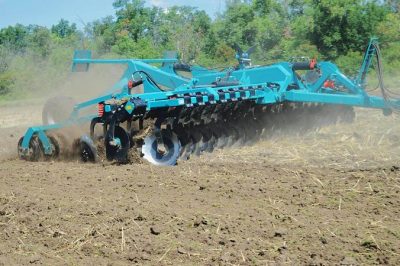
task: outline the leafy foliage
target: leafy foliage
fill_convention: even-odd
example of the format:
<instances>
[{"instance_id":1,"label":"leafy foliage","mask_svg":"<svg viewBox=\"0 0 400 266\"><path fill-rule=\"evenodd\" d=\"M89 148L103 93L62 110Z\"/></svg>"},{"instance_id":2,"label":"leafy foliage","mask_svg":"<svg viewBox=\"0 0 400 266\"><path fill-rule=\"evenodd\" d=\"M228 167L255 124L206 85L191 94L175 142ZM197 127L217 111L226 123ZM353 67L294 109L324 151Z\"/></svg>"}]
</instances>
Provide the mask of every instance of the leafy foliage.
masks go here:
<instances>
[{"instance_id":1,"label":"leafy foliage","mask_svg":"<svg viewBox=\"0 0 400 266\"><path fill-rule=\"evenodd\" d=\"M107 56L141 58L161 57L165 50L176 50L181 60L213 67L235 65L233 46L237 44L245 49L255 45L258 47L252 57L256 63L270 63L296 56L307 56L336 61L343 71L351 75L355 74L359 66L364 48L369 38L377 35L382 42L386 69L390 72L395 72L400 66L399 44L400 40L399 0L386 0L382 1L366 0L226 0L226 11L211 19L207 13L188 6L175 6L166 10L156 7L147 7L144 0L114 0L115 15L102 18L87 24L83 31L78 30L75 24L63 19L49 29L36 25L23 26L19 24L0 29L0 94L15 93L19 95L28 87L33 91L43 89L43 83L56 83L64 79L69 67L71 54L74 49L93 49L99 57Z\"/></svg>"},{"instance_id":2,"label":"leafy foliage","mask_svg":"<svg viewBox=\"0 0 400 266\"><path fill-rule=\"evenodd\" d=\"M77 33L77 28L75 23L73 23L70 25L69 21L65 20L66 19L61 19L59 23L51 27L51 32L60 38L65 38Z\"/></svg>"},{"instance_id":3,"label":"leafy foliage","mask_svg":"<svg viewBox=\"0 0 400 266\"><path fill-rule=\"evenodd\" d=\"M363 0L343 0L339 1L333 0L313 0L312 11L311 13L314 19L313 26L309 32L309 39L325 54L331 58L336 58L341 55L345 54L350 51L360 51L371 36L376 34L377 25L385 18L387 11L384 6L380 6L373 2L369 2L362 4Z\"/></svg>"}]
</instances>

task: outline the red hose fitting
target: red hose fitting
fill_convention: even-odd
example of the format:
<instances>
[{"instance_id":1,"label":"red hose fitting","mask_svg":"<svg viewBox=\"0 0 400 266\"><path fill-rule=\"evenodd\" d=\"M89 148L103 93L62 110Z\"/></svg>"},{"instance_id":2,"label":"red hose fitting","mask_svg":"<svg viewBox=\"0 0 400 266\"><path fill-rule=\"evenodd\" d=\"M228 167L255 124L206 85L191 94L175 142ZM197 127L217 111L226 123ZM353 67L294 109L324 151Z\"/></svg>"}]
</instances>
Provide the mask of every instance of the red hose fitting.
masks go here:
<instances>
[{"instance_id":1,"label":"red hose fitting","mask_svg":"<svg viewBox=\"0 0 400 266\"><path fill-rule=\"evenodd\" d=\"M317 60L315 59L311 59L310 61L310 65L309 66L312 71L316 66L317 64Z\"/></svg>"},{"instance_id":2,"label":"red hose fitting","mask_svg":"<svg viewBox=\"0 0 400 266\"><path fill-rule=\"evenodd\" d=\"M326 80L324 83L324 88L329 88L334 89L335 87L335 82L331 80Z\"/></svg>"},{"instance_id":3,"label":"red hose fitting","mask_svg":"<svg viewBox=\"0 0 400 266\"><path fill-rule=\"evenodd\" d=\"M133 88L133 82L134 81L130 80L128 82L128 88L131 89Z\"/></svg>"}]
</instances>

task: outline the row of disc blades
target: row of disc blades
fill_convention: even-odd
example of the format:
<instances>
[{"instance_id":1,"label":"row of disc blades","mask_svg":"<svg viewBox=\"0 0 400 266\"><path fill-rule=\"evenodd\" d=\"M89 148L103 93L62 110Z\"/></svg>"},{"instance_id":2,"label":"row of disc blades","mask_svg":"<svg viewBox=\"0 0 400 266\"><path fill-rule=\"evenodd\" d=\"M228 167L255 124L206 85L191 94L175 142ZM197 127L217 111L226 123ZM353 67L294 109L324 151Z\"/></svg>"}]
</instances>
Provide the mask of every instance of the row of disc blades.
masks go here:
<instances>
[{"instance_id":1,"label":"row of disc blades","mask_svg":"<svg viewBox=\"0 0 400 266\"><path fill-rule=\"evenodd\" d=\"M250 144L274 134L301 134L320 127L339 122L352 122L355 115L352 107L301 103L288 103L264 106L258 105L253 102L232 102L213 106L203 106L182 109L179 114L168 120L167 125L169 132L165 131L166 136L163 142L169 142L168 160L158 153L154 136L145 137L143 149L144 158L154 164L163 165L175 164L177 159L186 160L192 155L199 155L205 152L212 152L216 149L220 149L228 147L237 147Z\"/></svg>"}]
</instances>

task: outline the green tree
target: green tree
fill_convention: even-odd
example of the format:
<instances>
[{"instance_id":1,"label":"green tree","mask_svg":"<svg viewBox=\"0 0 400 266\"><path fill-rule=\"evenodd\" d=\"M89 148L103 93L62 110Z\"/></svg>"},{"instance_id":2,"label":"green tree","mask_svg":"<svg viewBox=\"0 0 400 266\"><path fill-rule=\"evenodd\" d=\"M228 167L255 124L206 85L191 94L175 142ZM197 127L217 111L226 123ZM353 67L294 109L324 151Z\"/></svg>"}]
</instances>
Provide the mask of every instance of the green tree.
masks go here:
<instances>
[{"instance_id":1,"label":"green tree","mask_svg":"<svg viewBox=\"0 0 400 266\"><path fill-rule=\"evenodd\" d=\"M116 24L114 21L112 16L109 16L99 20L95 20L94 22L90 23L85 26L85 32L88 37L94 42L94 48L101 54L109 52L116 41L116 36L115 32Z\"/></svg>"},{"instance_id":2,"label":"green tree","mask_svg":"<svg viewBox=\"0 0 400 266\"><path fill-rule=\"evenodd\" d=\"M58 24L52 26L51 28L51 32L60 38L65 38L77 33L77 31L76 24L74 23L70 24L68 20L62 19L61 19Z\"/></svg>"},{"instance_id":3,"label":"green tree","mask_svg":"<svg viewBox=\"0 0 400 266\"><path fill-rule=\"evenodd\" d=\"M0 46L0 95L2 95L6 94L10 91L11 87L14 82L14 77L13 73L9 70L9 62L11 58L11 55L8 49L1 45Z\"/></svg>"},{"instance_id":4,"label":"green tree","mask_svg":"<svg viewBox=\"0 0 400 266\"><path fill-rule=\"evenodd\" d=\"M9 26L0 30L0 45L2 45L16 52L23 52L28 45L28 37L29 33L28 28L20 24L18 24L14 26Z\"/></svg>"},{"instance_id":5,"label":"green tree","mask_svg":"<svg viewBox=\"0 0 400 266\"><path fill-rule=\"evenodd\" d=\"M142 38L137 42L127 36L121 36L116 43L112 48L113 52L123 56L123 57L134 58L156 58L160 56L161 52L158 51L156 47L153 46L151 39L147 38Z\"/></svg>"},{"instance_id":6,"label":"green tree","mask_svg":"<svg viewBox=\"0 0 400 266\"><path fill-rule=\"evenodd\" d=\"M235 44L250 46L255 43L256 33L256 28L251 24L254 20L255 16L255 12L251 5L244 3L236 2L229 5L221 20L216 22L217 35L225 42L232 47Z\"/></svg>"},{"instance_id":7,"label":"green tree","mask_svg":"<svg viewBox=\"0 0 400 266\"><path fill-rule=\"evenodd\" d=\"M44 57L48 56L50 54L51 44L51 37L50 30L44 27L36 26L32 31L32 32L29 37L29 40L30 46L34 52L35 52L41 56Z\"/></svg>"},{"instance_id":8,"label":"green tree","mask_svg":"<svg viewBox=\"0 0 400 266\"><path fill-rule=\"evenodd\" d=\"M140 38L145 36L148 31L152 29L151 17L150 10L152 9L144 7L145 2L142 0L131 0L133 1L125 0L116 0L113 5L116 10L117 22L115 30L119 32L127 32L130 38L137 42Z\"/></svg>"},{"instance_id":9,"label":"green tree","mask_svg":"<svg viewBox=\"0 0 400 266\"><path fill-rule=\"evenodd\" d=\"M332 59L345 54L350 51L361 51L364 47L370 37L376 34L376 28L380 21L384 19L388 10L374 2L369 1L365 3L361 0L312 0L312 4L313 12L311 12L314 21L311 28L308 33L308 37L318 48L323 54Z\"/></svg>"},{"instance_id":10,"label":"green tree","mask_svg":"<svg viewBox=\"0 0 400 266\"><path fill-rule=\"evenodd\" d=\"M399 42L400 40L400 13L389 13L385 18L385 19L380 22L377 27L377 32L382 42L386 43L391 42Z\"/></svg>"},{"instance_id":11,"label":"green tree","mask_svg":"<svg viewBox=\"0 0 400 266\"><path fill-rule=\"evenodd\" d=\"M393 12L398 13L400 9L400 0L385 0L383 1Z\"/></svg>"}]
</instances>

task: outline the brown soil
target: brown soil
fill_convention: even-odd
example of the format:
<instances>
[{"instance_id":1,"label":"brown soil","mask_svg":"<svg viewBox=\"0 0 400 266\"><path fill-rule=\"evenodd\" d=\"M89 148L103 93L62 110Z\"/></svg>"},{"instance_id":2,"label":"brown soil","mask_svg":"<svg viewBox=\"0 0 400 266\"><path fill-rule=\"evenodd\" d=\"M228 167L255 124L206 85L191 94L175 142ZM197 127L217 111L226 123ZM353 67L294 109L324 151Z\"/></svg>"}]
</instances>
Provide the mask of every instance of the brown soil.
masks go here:
<instances>
[{"instance_id":1,"label":"brown soil","mask_svg":"<svg viewBox=\"0 0 400 266\"><path fill-rule=\"evenodd\" d=\"M398 116L384 117L379 111L357 110L356 122L352 124L331 126L299 136L294 133L289 136L276 134L269 139L248 147L224 150L194 158L175 167L156 167L145 163L132 165L84 164L77 162L45 162L33 163L17 160L15 151L18 139L28 124L40 123L40 113L32 110L19 119L9 107L0 107L0 121L15 121L11 128L1 124L0 199L0 265L29 264L130 265L135 264L234 265L306 264L311 265L400 264L400 141Z\"/></svg>"}]
</instances>

